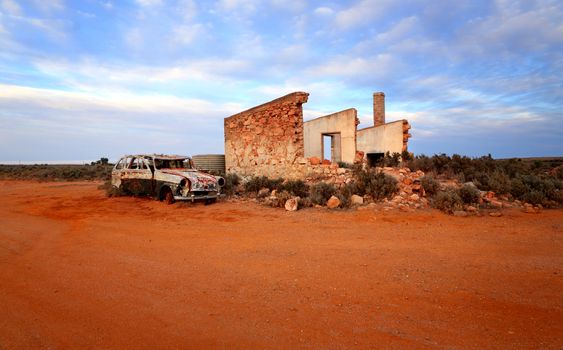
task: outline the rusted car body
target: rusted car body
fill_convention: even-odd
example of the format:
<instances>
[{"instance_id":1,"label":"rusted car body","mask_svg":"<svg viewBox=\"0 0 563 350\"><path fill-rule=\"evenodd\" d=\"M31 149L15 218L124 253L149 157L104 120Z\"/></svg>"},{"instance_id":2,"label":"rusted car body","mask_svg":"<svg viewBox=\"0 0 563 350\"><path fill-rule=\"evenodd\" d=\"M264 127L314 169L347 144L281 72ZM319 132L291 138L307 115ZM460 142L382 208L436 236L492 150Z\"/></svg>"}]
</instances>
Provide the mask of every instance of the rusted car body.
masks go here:
<instances>
[{"instance_id":1,"label":"rusted car body","mask_svg":"<svg viewBox=\"0 0 563 350\"><path fill-rule=\"evenodd\" d=\"M112 171L112 185L123 192L135 195L149 195L170 204L176 201L189 201L204 200L208 202L215 201L221 194L221 189L225 181L222 177L215 176L196 170L190 157L174 155L159 155L155 154L147 155L130 155L124 156L117 162Z\"/></svg>"}]
</instances>

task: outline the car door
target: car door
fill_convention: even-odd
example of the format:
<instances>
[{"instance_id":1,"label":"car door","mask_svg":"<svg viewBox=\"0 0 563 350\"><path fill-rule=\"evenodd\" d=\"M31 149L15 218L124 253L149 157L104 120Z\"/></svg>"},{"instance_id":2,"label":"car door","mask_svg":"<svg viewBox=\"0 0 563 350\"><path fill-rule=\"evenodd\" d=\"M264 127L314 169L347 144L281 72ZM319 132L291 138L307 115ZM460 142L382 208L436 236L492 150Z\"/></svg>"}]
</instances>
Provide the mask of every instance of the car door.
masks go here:
<instances>
[{"instance_id":1,"label":"car door","mask_svg":"<svg viewBox=\"0 0 563 350\"><path fill-rule=\"evenodd\" d=\"M146 161L143 157L133 157L127 165L127 169L122 174L122 181L126 190L135 195L152 195L152 173Z\"/></svg>"},{"instance_id":2,"label":"car door","mask_svg":"<svg viewBox=\"0 0 563 350\"><path fill-rule=\"evenodd\" d=\"M111 185L117 188L120 188L122 184L121 179L122 181L122 173L126 166L126 157L122 157L116 164L112 170L111 177Z\"/></svg>"}]
</instances>

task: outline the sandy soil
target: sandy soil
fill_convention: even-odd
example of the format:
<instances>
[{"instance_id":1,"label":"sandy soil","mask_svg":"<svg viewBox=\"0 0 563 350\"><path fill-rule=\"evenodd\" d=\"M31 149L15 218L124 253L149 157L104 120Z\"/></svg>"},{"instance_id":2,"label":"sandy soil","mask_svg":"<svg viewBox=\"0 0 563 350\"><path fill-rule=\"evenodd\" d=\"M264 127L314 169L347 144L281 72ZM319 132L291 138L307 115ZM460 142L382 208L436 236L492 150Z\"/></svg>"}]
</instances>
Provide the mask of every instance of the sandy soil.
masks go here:
<instances>
[{"instance_id":1,"label":"sandy soil","mask_svg":"<svg viewBox=\"0 0 563 350\"><path fill-rule=\"evenodd\" d=\"M337 349L562 349L563 343L563 210L553 210L534 215L510 210L501 218L456 218L432 210L413 213L358 211L329 212L317 208L290 213L249 203L222 202L212 205L167 205L153 200L127 197L107 199L94 183L45 183L6 181L0 183L0 349L224 348Z\"/></svg>"}]
</instances>

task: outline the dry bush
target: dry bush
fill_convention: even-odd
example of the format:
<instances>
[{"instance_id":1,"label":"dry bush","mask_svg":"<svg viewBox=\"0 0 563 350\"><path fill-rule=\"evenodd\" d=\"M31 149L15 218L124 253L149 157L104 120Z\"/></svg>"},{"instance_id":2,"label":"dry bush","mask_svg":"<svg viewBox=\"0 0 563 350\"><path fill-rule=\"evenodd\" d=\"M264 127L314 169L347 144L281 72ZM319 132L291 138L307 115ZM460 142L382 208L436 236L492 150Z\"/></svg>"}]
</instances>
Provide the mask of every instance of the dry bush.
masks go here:
<instances>
[{"instance_id":1,"label":"dry bush","mask_svg":"<svg viewBox=\"0 0 563 350\"><path fill-rule=\"evenodd\" d=\"M440 189L440 185L438 181L434 179L434 177L430 175L426 175L420 178L422 188L424 189L425 193L431 197L438 193Z\"/></svg>"},{"instance_id":2,"label":"dry bush","mask_svg":"<svg viewBox=\"0 0 563 350\"><path fill-rule=\"evenodd\" d=\"M431 203L433 207L442 211L450 214L455 211L463 209L463 204L462 200L456 191L452 189L447 189L449 190L439 192L435 195Z\"/></svg>"},{"instance_id":3,"label":"dry bush","mask_svg":"<svg viewBox=\"0 0 563 350\"><path fill-rule=\"evenodd\" d=\"M336 194L337 190L335 186L331 184L324 183L323 181L312 186L310 193L310 198L313 204L325 205L330 197Z\"/></svg>"}]
</instances>

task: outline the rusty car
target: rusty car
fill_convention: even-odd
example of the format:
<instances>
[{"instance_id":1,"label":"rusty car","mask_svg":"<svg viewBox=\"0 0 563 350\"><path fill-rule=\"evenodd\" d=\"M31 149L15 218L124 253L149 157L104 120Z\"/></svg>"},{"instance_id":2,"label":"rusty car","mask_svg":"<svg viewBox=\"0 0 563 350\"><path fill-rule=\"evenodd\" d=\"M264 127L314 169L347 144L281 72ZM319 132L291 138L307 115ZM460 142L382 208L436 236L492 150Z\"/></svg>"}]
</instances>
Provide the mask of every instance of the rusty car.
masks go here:
<instances>
[{"instance_id":1,"label":"rusty car","mask_svg":"<svg viewBox=\"0 0 563 350\"><path fill-rule=\"evenodd\" d=\"M221 177L202 172L196 169L191 158L187 156L154 154L125 155L117 162L112 170L112 177L111 182L113 187L124 193L141 196L148 195L170 204L176 201L190 201L203 200L207 203L214 202L221 194L221 189L226 181Z\"/></svg>"}]
</instances>

